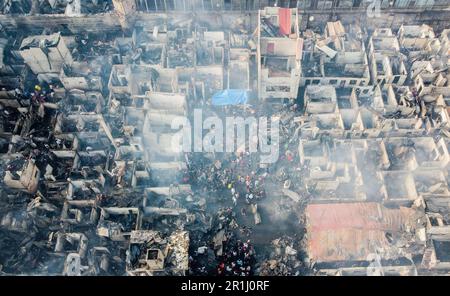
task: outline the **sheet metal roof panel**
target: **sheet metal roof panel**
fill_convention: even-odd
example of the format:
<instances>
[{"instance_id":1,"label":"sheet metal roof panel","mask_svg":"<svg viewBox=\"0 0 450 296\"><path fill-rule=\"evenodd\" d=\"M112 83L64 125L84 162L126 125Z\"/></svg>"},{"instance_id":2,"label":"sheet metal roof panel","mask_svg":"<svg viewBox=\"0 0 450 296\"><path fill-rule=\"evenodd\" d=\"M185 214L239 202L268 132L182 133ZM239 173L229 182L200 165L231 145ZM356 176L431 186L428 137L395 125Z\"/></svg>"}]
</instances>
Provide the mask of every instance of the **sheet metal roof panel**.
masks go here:
<instances>
[{"instance_id":1,"label":"sheet metal roof panel","mask_svg":"<svg viewBox=\"0 0 450 296\"><path fill-rule=\"evenodd\" d=\"M392 247L386 239L384 231L376 230L348 229L341 229L339 230L326 230L313 232L309 238L308 250L309 250L309 257L315 261L323 262L338 261L360 261L367 260L368 255L380 249L384 249Z\"/></svg>"},{"instance_id":2,"label":"sheet metal roof panel","mask_svg":"<svg viewBox=\"0 0 450 296\"><path fill-rule=\"evenodd\" d=\"M377 203L368 203L317 204L308 205L306 211L307 219L308 249L309 257L314 261L322 262L352 260L367 260L367 256L381 248L390 256L399 252L398 248L387 240L387 233L396 234L401 234L410 226L417 222L416 210L410 208L388 209Z\"/></svg>"},{"instance_id":3,"label":"sheet metal roof panel","mask_svg":"<svg viewBox=\"0 0 450 296\"><path fill-rule=\"evenodd\" d=\"M339 204L312 204L307 207L307 214L309 221L309 226L314 230L326 230L348 228L364 229L397 230L401 230L409 216L413 215L415 211L411 209L402 207L399 209L387 209L377 203L343 203Z\"/></svg>"}]
</instances>

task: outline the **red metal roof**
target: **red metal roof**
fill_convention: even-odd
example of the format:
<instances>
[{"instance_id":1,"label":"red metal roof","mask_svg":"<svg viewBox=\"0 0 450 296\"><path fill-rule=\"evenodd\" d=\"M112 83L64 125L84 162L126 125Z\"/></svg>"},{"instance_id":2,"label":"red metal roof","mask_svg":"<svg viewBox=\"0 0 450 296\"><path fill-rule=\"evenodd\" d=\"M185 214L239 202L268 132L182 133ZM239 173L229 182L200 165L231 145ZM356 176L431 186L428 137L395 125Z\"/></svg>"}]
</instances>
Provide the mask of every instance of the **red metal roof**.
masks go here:
<instances>
[{"instance_id":1,"label":"red metal roof","mask_svg":"<svg viewBox=\"0 0 450 296\"><path fill-rule=\"evenodd\" d=\"M393 247L386 238L386 232L394 233L403 231L409 223L411 223L415 214L415 210L408 208L392 209L388 209L377 203L344 203L340 204L312 204L307 207L306 211L307 219L308 247L309 255L312 260L324 262L329 261L354 260L366 260L368 255L380 248L391 251Z\"/></svg>"},{"instance_id":2,"label":"red metal roof","mask_svg":"<svg viewBox=\"0 0 450 296\"><path fill-rule=\"evenodd\" d=\"M283 35L289 35L291 32L291 10L288 8L279 8L279 13L278 11L279 19L279 33Z\"/></svg>"}]
</instances>

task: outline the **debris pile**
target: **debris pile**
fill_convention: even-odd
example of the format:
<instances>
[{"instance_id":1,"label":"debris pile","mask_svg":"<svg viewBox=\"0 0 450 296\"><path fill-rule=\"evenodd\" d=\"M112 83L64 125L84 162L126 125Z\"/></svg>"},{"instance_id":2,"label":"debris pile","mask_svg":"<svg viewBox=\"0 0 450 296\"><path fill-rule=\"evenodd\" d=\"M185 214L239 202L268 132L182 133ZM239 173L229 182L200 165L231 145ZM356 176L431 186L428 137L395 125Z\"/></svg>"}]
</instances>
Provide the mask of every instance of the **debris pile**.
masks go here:
<instances>
[{"instance_id":1,"label":"debris pile","mask_svg":"<svg viewBox=\"0 0 450 296\"><path fill-rule=\"evenodd\" d=\"M279 238L272 241L272 246L273 250L269 258L260 264L259 271L259 275L268 276L278 275L291 276L295 275L296 276L302 274L305 268L303 262L299 259L300 257L299 247L301 242L297 239L288 236L284 236Z\"/></svg>"}]
</instances>

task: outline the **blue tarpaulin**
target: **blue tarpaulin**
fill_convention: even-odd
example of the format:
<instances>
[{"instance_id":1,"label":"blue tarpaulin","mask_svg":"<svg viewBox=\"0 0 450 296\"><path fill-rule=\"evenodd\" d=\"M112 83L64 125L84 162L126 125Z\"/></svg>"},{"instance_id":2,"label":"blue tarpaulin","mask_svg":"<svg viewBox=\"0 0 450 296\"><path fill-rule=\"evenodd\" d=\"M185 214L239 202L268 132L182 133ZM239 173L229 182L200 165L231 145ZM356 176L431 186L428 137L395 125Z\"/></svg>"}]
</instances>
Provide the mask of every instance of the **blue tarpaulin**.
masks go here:
<instances>
[{"instance_id":1,"label":"blue tarpaulin","mask_svg":"<svg viewBox=\"0 0 450 296\"><path fill-rule=\"evenodd\" d=\"M212 105L231 105L246 104L248 100L248 93L246 90L236 89L227 89L229 90L224 90L217 93L213 95L212 100Z\"/></svg>"}]
</instances>

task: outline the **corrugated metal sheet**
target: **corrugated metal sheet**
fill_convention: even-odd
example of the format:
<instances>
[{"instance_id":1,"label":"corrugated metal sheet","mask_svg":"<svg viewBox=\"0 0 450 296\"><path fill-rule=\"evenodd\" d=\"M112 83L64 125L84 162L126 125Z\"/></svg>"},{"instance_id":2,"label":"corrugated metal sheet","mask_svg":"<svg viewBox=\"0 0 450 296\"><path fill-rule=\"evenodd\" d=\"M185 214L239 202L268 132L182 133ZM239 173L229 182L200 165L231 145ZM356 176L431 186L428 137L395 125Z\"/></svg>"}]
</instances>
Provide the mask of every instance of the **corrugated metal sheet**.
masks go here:
<instances>
[{"instance_id":1,"label":"corrugated metal sheet","mask_svg":"<svg viewBox=\"0 0 450 296\"><path fill-rule=\"evenodd\" d=\"M387 254L398 251L398 249L391 245L386 238L386 233L398 233L403 231L409 225L414 225L416 215L416 211L410 208L388 209L377 203L346 203L342 204L312 204L308 206L306 210L307 220L308 248L309 256L313 261L322 262L353 260L366 260L369 254L375 252L378 248L383 248Z\"/></svg>"},{"instance_id":2,"label":"corrugated metal sheet","mask_svg":"<svg viewBox=\"0 0 450 296\"><path fill-rule=\"evenodd\" d=\"M410 0L396 0L394 6L397 7L401 8L408 7L409 5Z\"/></svg>"},{"instance_id":3,"label":"corrugated metal sheet","mask_svg":"<svg viewBox=\"0 0 450 296\"><path fill-rule=\"evenodd\" d=\"M434 4L434 0L416 0L415 3L415 7L426 8L432 8Z\"/></svg>"}]
</instances>

